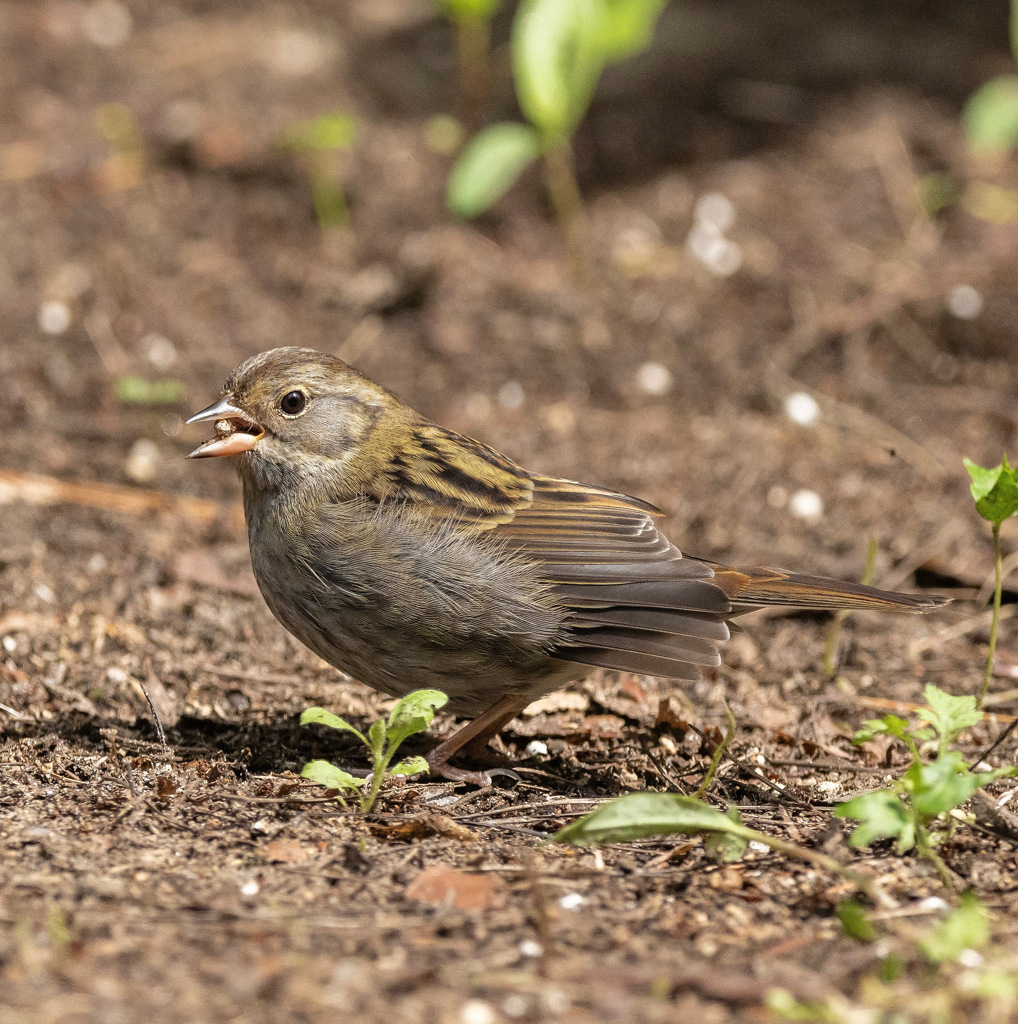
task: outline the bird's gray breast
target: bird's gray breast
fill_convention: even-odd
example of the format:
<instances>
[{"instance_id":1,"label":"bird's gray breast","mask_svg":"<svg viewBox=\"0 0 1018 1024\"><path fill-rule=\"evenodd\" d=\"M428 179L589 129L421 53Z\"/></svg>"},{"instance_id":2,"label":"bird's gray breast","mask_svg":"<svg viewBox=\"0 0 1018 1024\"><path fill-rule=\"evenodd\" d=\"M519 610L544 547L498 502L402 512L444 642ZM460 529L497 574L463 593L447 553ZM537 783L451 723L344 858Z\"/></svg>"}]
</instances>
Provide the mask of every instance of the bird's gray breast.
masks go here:
<instances>
[{"instance_id":1,"label":"bird's gray breast","mask_svg":"<svg viewBox=\"0 0 1018 1024\"><path fill-rule=\"evenodd\" d=\"M504 693L546 689L539 681L554 669L549 653L562 636L564 614L532 568L487 534L469 533L450 522L435 524L404 506L383 507L363 499L309 506L250 501L247 510L252 560L257 582L272 612L287 629L325 660L376 689L399 695L421 687L436 687L450 695L450 710L475 715Z\"/></svg>"}]
</instances>

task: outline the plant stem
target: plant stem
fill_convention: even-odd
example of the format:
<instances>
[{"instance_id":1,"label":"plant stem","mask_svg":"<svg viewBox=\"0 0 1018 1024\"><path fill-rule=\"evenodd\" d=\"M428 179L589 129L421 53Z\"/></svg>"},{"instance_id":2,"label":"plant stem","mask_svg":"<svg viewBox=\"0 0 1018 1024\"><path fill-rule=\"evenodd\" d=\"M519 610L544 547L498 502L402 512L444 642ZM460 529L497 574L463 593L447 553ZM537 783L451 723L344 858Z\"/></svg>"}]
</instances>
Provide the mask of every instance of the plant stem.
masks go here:
<instances>
[{"instance_id":1,"label":"plant stem","mask_svg":"<svg viewBox=\"0 0 1018 1024\"><path fill-rule=\"evenodd\" d=\"M361 812L366 814L371 810L379 792L386 775L386 771L388 764L388 759L377 759L375 763L372 775L370 788L366 794L362 796L360 806Z\"/></svg>"},{"instance_id":2,"label":"plant stem","mask_svg":"<svg viewBox=\"0 0 1018 1024\"><path fill-rule=\"evenodd\" d=\"M998 622L1000 610L1002 593L1002 563L999 538L1000 532L1000 523L993 523L992 531L995 565L995 585L987 664L976 706L981 707L988 691L989 684L992 679L995 655Z\"/></svg>"},{"instance_id":3,"label":"plant stem","mask_svg":"<svg viewBox=\"0 0 1018 1024\"><path fill-rule=\"evenodd\" d=\"M572 151L567 139L549 146L544 155L544 168L546 184L558 224L563 235L574 275L581 280L585 278L588 262L585 244L586 236L582 198L575 176Z\"/></svg>"},{"instance_id":4,"label":"plant stem","mask_svg":"<svg viewBox=\"0 0 1018 1024\"><path fill-rule=\"evenodd\" d=\"M835 659L837 644L842 624L850 613L846 610L839 610L835 615L827 637L823 658L823 668L826 675L832 677L836 674L837 666ZM860 581L863 585L871 585L875 566L875 559L878 547L876 537L870 536L868 542L866 565Z\"/></svg>"},{"instance_id":5,"label":"plant stem","mask_svg":"<svg viewBox=\"0 0 1018 1024\"><path fill-rule=\"evenodd\" d=\"M916 832L916 847L918 852L932 862L945 886L952 890L956 888L955 880L946 864L934 848L925 827L917 825Z\"/></svg>"},{"instance_id":6,"label":"plant stem","mask_svg":"<svg viewBox=\"0 0 1018 1024\"><path fill-rule=\"evenodd\" d=\"M456 21L459 70L459 102L461 121L471 126L483 111L487 101L489 86L490 24L488 18L467 16Z\"/></svg>"},{"instance_id":7,"label":"plant stem","mask_svg":"<svg viewBox=\"0 0 1018 1024\"><path fill-rule=\"evenodd\" d=\"M693 797L700 800L708 791L714 776L721 761L734 736L736 729L736 720L726 702L722 698L722 703L725 709L728 720L728 728L722 741L714 750L709 768Z\"/></svg>"}]
</instances>

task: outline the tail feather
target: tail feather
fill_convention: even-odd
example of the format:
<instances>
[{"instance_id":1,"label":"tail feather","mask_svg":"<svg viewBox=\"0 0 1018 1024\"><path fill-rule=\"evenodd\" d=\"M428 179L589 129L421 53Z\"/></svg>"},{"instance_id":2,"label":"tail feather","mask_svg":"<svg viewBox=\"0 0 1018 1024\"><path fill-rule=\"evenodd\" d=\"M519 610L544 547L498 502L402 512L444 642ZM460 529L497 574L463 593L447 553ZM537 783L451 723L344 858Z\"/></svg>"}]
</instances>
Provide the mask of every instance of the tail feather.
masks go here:
<instances>
[{"instance_id":1,"label":"tail feather","mask_svg":"<svg viewBox=\"0 0 1018 1024\"><path fill-rule=\"evenodd\" d=\"M807 609L836 610L869 610L887 612L925 613L944 606L950 599L935 595L904 594L886 591L865 585L822 577L764 568L735 568L715 566L714 581L730 599L736 614L764 606L786 606Z\"/></svg>"}]
</instances>

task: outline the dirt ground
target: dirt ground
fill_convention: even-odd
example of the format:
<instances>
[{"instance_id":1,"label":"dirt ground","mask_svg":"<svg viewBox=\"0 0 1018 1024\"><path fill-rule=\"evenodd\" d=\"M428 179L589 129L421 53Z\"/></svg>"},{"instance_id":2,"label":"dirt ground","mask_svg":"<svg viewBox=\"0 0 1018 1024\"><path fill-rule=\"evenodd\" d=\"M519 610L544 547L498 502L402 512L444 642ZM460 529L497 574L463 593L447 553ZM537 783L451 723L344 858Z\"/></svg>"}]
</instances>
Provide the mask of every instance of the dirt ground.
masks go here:
<instances>
[{"instance_id":1,"label":"dirt ground","mask_svg":"<svg viewBox=\"0 0 1018 1024\"><path fill-rule=\"evenodd\" d=\"M973 87L1008 67L1005 4L681 2L666 11L652 52L608 73L576 148L589 211L590 280L575 285L535 177L528 177L476 226L453 223L442 207L449 158L428 148L425 119L455 106L452 37L425 0L177 3L3 2L0 6L0 1012L4 1024L381 1021L487 1024L514 1021L765 1021L772 987L845 1008L820 1020L1010 1020L1007 1009L966 991L962 968L934 971L914 959L894 986L876 981L888 948L844 938L833 908L851 889L843 880L757 849L736 865L718 866L698 840L639 841L594 852L544 844L548 835L608 797L640 789L695 791L712 749L691 726L718 737L728 700L739 729L709 797L761 830L826 851L874 875L920 926L950 894L926 863L881 844L856 854L829 810L838 800L882 783L903 757L849 740L861 720L916 705L927 682L958 694L976 690L987 651L990 533L971 508L961 456L992 465L1016 442L1017 164L978 164L965 154L958 111ZM757 613L727 647L724 667L685 687L604 671L532 708L507 728L500 745L523 782L486 791L423 779L392 785L368 819L325 800L296 774L312 756L363 766L354 744L297 726L300 711L320 703L364 726L391 704L321 663L275 623L253 585L234 475L222 464L183 461L204 435L181 420L216 397L229 368L251 353L285 343L335 351L433 418L497 446L529 467L638 494L668 512L672 539L697 555L859 578L873 536L879 585L936 588L958 600L935 618L852 617L843 625L835 678L822 669L829 618ZM995 912L993 956L1016 968L1018 892L1015 834L960 827L942 852L951 870ZM304 170L277 142L298 119L340 109L357 116L358 141L340 163L352 213L350 230L318 228ZM999 734L1017 705L1018 618L1004 618L990 719L963 738L973 755ZM730 201L740 266L726 276L697 257L692 235L719 195ZM512 116L504 48L498 51L490 117ZM785 414L787 396L814 394L820 417L802 426ZM161 745L144 689L167 728ZM1013 737L990 760L1014 762Z\"/></svg>"}]
</instances>

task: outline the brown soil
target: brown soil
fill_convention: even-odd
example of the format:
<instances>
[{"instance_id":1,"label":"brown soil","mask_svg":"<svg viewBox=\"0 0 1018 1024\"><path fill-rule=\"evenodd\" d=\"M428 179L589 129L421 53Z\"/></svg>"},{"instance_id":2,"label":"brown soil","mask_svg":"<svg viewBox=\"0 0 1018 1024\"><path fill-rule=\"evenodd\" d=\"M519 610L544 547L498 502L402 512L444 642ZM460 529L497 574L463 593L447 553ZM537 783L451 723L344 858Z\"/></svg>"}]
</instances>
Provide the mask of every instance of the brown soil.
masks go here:
<instances>
[{"instance_id":1,"label":"brown soil","mask_svg":"<svg viewBox=\"0 0 1018 1024\"><path fill-rule=\"evenodd\" d=\"M987 528L973 513L960 457L993 464L1015 439L1016 227L975 216L989 191L1014 186L1015 166L978 167L966 157L957 119L963 97L1006 64L1006 4L904 6L891 18L883 4L677 4L667 11L652 54L610 73L577 145L589 210L590 284L574 285L535 177L526 179L478 226L451 223L440 201L449 160L426 148L423 119L453 105L451 38L423 0L226 4L131 5L133 31L118 47L97 46L80 27L114 7L58 2L0 5L0 433L0 640L0 1004L5 1022L425 1020L429 1022L759 1020L772 985L806 998L856 997L884 953L843 937L833 910L850 885L761 850L723 868L694 840L640 841L592 853L544 845L543 839L603 798L639 789L695 791L712 749L688 726L724 730L723 696L740 727L710 795L716 805L738 804L748 824L853 862L903 904L946 891L928 864L883 845L853 854L829 808L888 777L886 749L849 743L860 720L918 702L926 682L960 694L978 688L988 635L981 585L993 566ZM370 818L339 808L295 775L311 756L363 765L355 745L296 725L301 709L319 703L366 725L389 703L320 663L275 623L252 585L234 479L224 466L182 460L202 437L180 421L215 397L228 370L252 351L292 342L337 352L432 417L502 448L530 467L639 494L668 511L676 543L703 556L859 578L869 535L877 538L876 583L946 588L960 599L938 617L847 620L835 680L821 666L829 619L773 614L748 618L718 673L684 688L603 671L510 725L501 745L524 781L485 792L427 780L392 785ZM360 136L341 168L353 211L351 231L318 229L304 172L275 142L296 119L338 109L356 112ZM1012 836L961 827L942 852L950 868L996 912L998 947L1014 957L1018 873ZM731 200L743 265L729 278L713 274L686 249L698 198L716 192ZM206 499L139 514L93 484L117 484ZM119 377L178 382L180 401L162 405L118 401ZM470 873L461 899L433 906L422 871L437 864ZM95 125L98 106L126 103L138 142L112 146ZM820 421L803 428L784 415L784 398L804 389L818 396ZM925 993L943 983L915 962L905 1012L926 1021ZM44 501L26 472L86 484L59 503ZM984 303L974 320L951 315L948 296L970 284ZM1018 664L1018 619L1001 624L1001 676ZM63 334L38 328L41 304L61 300L72 317ZM934 173L952 200L933 216L915 199ZM822 515L796 519L788 497L803 488L821 496ZM644 363L666 367L671 386L655 397L639 385ZM966 750L981 750L1009 719L998 716L965 735ZM980 1012L959 995L944 1020L974 1020ZM491 110L511 116L511 93L500 86ZM168 728L161 747L143 686ZM994 753L994 764L1015 760L1013 738Z\"/></svg>"}]
</instances>

